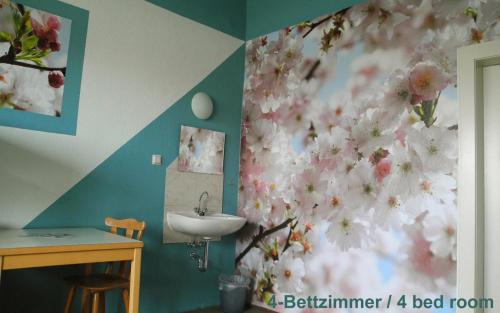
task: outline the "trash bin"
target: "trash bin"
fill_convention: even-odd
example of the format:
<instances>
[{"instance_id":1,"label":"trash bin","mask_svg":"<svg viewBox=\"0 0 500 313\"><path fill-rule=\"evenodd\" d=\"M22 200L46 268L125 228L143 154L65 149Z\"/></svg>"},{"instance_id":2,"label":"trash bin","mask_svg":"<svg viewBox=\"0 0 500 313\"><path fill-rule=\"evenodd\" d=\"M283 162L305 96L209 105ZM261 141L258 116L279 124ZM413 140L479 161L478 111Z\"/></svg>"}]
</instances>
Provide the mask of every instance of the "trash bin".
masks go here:
<instances>
[{"instance_id":1,"label":"trash bin","mask_svg":"<svg viewBox=\"0 0 500 313\"><path fill-rule=\"evenodd\" d=\"M251 281L249 277L244 276L240 275L233 275L221 274L219 277L220 305L220 307L223 313L242 313L244 310L247 296Z\"/></svg>"}]
</instances>

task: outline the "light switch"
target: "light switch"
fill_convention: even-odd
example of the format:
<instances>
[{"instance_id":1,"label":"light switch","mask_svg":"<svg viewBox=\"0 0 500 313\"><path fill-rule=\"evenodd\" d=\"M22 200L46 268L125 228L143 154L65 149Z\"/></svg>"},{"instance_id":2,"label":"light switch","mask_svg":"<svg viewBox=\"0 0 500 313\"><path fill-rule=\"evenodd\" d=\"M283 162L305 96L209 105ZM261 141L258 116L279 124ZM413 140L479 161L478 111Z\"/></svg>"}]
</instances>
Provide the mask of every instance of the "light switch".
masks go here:
<instances>
[{"instance_id":1,"label":"light switch","mask_svg":"<svg viewBox=\"0 0 500 313\"><path fill-rule=\"evenodd\" d=\"M160 155L152 155L152 165L154 165L158 166L162 164L162 156Z\"/></svg>"}]
</instances>

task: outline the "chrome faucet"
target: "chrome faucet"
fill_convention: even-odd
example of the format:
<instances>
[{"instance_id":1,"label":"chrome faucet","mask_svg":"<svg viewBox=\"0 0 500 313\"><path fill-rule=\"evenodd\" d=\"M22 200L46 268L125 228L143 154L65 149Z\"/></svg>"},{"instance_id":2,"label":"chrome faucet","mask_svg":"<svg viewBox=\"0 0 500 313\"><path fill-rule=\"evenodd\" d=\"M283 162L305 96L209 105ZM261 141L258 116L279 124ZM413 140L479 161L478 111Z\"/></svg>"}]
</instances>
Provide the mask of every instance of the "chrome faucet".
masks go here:
<instances>
[{"instance_id":1,"label":"chrome faucet","mask_svg":"<svg viewBox=\"0 0 500 313\"><path fill-rule=\"evenodd\" d=\"M203 216L207 213L208 209L206 203L209 197L209 193L206 191L204 191L200 196L199 200L199 204L198 207L195 207L194 210L199 216ZM206 197L204 208L202 208L202 200L205 195Z\"/></svg>"}]
</instances>

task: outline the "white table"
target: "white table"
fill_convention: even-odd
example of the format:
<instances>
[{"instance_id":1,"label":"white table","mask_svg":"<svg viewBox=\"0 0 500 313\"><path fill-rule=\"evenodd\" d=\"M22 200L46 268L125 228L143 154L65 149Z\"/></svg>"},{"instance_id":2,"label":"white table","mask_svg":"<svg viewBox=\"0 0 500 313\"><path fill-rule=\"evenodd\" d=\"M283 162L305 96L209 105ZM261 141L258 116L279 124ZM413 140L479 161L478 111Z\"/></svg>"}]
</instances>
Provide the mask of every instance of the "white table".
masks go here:
<instances>
[{"instance_id":1,"label":"white table","mask_svg":"<svg viewBox=\"0 0 500 313\"><path fill-rule=\"evenodd\" d=\"M140 282L142 242L96 229L86 228L52 228L50 229L0 230L0 282L2 270L7 270L40 267L96 263L118 261L131 261L129 313L138 313Z\"/></svg>"}]
</instances>

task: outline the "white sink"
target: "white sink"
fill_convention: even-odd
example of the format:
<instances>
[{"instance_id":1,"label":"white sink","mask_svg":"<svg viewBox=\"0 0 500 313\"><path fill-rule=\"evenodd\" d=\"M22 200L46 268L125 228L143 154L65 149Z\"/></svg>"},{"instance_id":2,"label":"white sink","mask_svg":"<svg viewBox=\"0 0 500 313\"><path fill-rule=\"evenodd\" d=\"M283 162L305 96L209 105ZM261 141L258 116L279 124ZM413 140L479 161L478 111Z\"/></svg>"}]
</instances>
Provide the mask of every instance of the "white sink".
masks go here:
<instances>
[{"instance_id":1,"label":"white sink","mask_svg":"<svg viewBox=\"0 0 500 313\"><path fill-rule=\"evenodd\" d=\"M207 215L201 216L193 212L167 212L167 221L168 225L172 230L186 234L195 237L200 237L207 239L227 235L235 232L242 228L246 222L246 218L220 213L208 213Z\"/></svg>"}]
</instances>

